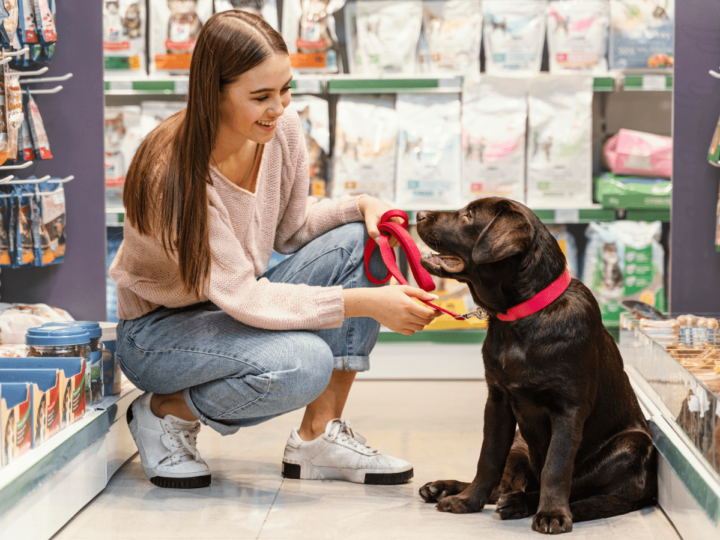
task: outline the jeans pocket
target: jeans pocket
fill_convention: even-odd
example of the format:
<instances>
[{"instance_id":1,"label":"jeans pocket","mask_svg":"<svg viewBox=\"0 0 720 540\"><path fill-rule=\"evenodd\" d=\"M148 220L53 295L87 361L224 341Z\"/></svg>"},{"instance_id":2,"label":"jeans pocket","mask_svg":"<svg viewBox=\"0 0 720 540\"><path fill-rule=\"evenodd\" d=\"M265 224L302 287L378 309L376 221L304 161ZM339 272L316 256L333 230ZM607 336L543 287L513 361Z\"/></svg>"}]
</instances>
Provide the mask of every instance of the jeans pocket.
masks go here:
<instances>
[{"instance_id":1,"label":"jeans pocket","mask_svg":"<svg viewBox=\"0 0 720 540\"><path fill-rule=\"evenodd\" d=\"M131 383L136 386L139 390L145 391L145 389L137 376L133 371L128 368L120 355L116 353L116 359L122 371Z\"/></svg>"}]
</instances>

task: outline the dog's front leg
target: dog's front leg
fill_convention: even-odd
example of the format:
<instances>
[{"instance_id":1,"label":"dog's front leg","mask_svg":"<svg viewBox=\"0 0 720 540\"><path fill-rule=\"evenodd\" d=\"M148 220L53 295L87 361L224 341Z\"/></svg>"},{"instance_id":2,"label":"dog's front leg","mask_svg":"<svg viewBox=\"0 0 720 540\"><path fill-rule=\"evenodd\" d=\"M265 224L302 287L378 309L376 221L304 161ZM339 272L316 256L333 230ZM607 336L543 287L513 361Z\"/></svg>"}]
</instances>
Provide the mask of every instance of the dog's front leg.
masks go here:
<instances>
[{"instance_id":1,"label":"dog's front leg","mask_svg":"<svg viewBox=\"0 0 720 540\"><path fill-rule=\"evenodd\" d=\"M582 413L579 407L563 409L559 414L551 415L551 439L541 476L541 487L539 507L537 512L533 519L532 529L543 534L556 534L573 531L572 516L569 507L569 500L571 488L575 457L581 441L584 421L587 415Z\"/></svg>"},{"instance_id":2,"label":"dog's front leg","mask_svg":"<svg viewBox=\"0 0 720 540\"><path fill-rule=\"evenodd\" d=\"M471 484L463 491L457 495L444 498L437 505L438 511L457 513L469 513L481 511L489 499L493 489L500 484L505 465L514 439L516 427L516 420L506 393L497 388L490 387L484 415L484 430L482 447L476 475Z\"/></svg>"}]
</instances>

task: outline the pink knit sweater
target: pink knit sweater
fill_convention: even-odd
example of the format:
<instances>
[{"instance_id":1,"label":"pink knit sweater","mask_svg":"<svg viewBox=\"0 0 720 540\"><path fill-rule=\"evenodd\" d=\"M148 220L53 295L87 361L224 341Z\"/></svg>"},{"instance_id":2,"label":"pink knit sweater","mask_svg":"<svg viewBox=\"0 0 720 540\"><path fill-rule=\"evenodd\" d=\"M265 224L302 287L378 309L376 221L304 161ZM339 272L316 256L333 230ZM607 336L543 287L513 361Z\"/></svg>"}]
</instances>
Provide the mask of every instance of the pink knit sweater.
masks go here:
<instances>
[{"instance_id":1,"label":"pink knit sweater","mask_svg":"<svg viewBox=\"0 0 720 540\"><path fill-rule=\"evenodd\" d=\"M124 239L109 273L117 284L119 319L130 320L140 317L161 306L182 307L209 300L236 319L250 326L275 330L339 328L344 320L344 305L341 286L325 287L276 283L257 278L265 272L273 249L284 254L293 253L320 235L345 223L364 220L358 205L359 197L318 201L308 196L309 182L307 149L297 113L289 108L278 121L274 138L265 146L258 175L256 194L251 193L234 185L216 169L211 167L212 186L207 187L209 204L208 221L212 256L211 273L203 297L199 299L183 291L176 256L167 257L158 239L141 235L126 221L124 225Z\"/></svg>"}]
</instances>

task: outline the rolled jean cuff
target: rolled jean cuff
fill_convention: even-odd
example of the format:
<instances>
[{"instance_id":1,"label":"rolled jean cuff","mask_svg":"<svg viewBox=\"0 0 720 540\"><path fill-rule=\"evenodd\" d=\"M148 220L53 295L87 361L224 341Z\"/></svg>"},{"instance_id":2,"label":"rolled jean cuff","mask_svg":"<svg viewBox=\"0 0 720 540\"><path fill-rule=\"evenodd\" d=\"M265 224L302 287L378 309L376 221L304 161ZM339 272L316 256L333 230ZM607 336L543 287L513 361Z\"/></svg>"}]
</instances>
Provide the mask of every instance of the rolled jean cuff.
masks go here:
<instances>
[{"instance_id":1,"label":"rolled jean cuff","mask_svg":"<svg viewBox=\"0 0 720 540\"><path fill-rule=\"evenodd\" d=\"M193 402L190 393L192 388L187 388L183 390L183 396L186 403L191 412L204 424L213 429L224 436L234 434L242 427L238 425L231 426L217 422L209 418L199 411Z\"/></svg>"},{"instance_id":2,"label":"rolled jean cuff","mask_svg":"<svg viewBox=\"0 0 720 540\"><path fill-rule=\"evenodd\" d=\"M369 356L342 356L333 358L333 371L368 371L370 368L370 361Z\"/></svg>"}]
</instances>

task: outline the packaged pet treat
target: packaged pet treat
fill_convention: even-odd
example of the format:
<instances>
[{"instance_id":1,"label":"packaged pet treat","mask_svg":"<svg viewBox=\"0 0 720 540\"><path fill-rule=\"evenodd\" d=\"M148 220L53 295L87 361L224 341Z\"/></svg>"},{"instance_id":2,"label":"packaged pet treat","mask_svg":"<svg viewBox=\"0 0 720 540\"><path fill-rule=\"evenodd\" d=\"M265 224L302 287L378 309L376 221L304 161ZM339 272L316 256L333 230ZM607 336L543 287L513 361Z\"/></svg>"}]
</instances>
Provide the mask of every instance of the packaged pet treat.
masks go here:
<instances>
[{"instance_id":1,"label":"packaged pet treat","mask_svg":"<svg viewBox=\"0 0 720 540\"><path fill-rule=\"evenodd\" d=\"M143 138L165 120L176 113L184 109L186 106L185 102L170 101L143 101L141 107L141 128L140 130L141 138Z\"/></svg>"},{"instance_id":2,"label":"packaged pet treat","mask_svg":"<svg viewBox=\"0 0 720 540\"><path fill-rule=\"evenodd\" d=\"M27 95L25 110L28 111L28 123L35 155L35 159L52 159L52 155L50 149L49 142L39 110L35 101L29 91Z\"/></svg>"},{"instance_id":3,"label":"packaged pet treat","mask_svg":"<svg viewBox=\"0 0 720 540\"><path fill-rule=\"evenodd\" d=\"M672 155L673 145L672 138L648 133L624 129L620 129L618 133L609 139L604 146L604 154L606 165L616 174L637 175L655 177L672 178Z\"/></svg>"},{"instance_id":4,"label":"packaged pet treat","mask_svg":"<svg viewBox=\"0 0 720 540\"><path fill-rule=\"evenodd\" d=\"M21 126L18 132L18 142L17 140L18 148L17 154L19 160L28 161L35 160L36 158L35 152L32 141L27 115L25 115L21 124Z\"/></svg>"},{"instance_id":5,"label":"packaged pet treat","mask_svg":"<svg viewBox=\"0 0 720 540\"><path fill-rule=\"evenodd\" d=\"M548 4L547 30L550 73L592 72L599 73L607 71L606 57L610 14L608 0L553 0Z\"/></svg>"},{"instance_id":6,"label":"packaged pet treat","mask_svg":"<svg viewBox=\"0 0 720 540\"><path fill-rule=\"evenodd\" d=\"M486 73L491 74L514 74L526 76L539 73L541 66L545 33L545 14L546 4L545 0L483 0L482 5L483 10L484 38L486 65Z\"/></svg>"},{"instance_id":7,"label":"packaged pet treat","mask_svg":"<svg viewBox=\"0 0 720 540\"><path fill-rule=\"evenodd\" d=\"M35 21L35 25L38 30L38 36L41 42L46 45L57 41L57 37L54 14L51 9L49 4L49 0L32 0L33 2Z\"/></svg>"},{"instance_id":8,"label":"packaged pet treat","mask_svg":"<svg viewBox=\"0 0 720 540\"><path fill-rule=\"evenodd\" d=\"M262 17L274 30L279 30L278 21L278 12L276 0L214 0L215 13L217 13L233 9L237 9L251 13Z\"/></svg>"},{"instance_id":9,"label":"packaged pet treat","mask_svg":"<svg viewBox=\"0 0 720 540\"><path fill-rule=\"evenodd\" d=\"M531 80L528 100L529 114L529 123L527 157L527 204L532 207L551 208L586 206L592 204L592 117L593 77L589 75L537 76Z\"/></svg>"},{"instance_id":10,"label":"packaged pet treat","mask_svg":"<svg viewBox=\"0 0 720 540\"><path fill-rule=\"evenodd\" d=\"M567 266L572 278L578 278L579 274L579 265L577 247L574 236L567 231L567 227L563 225L548 225L547 227L550 232L557 241L567 261Z\"/></svg>"},{"instance_id":11,"label":"packaged pet treat","mask_svg":"<svg viewBox=\"0 0 720 540\"><path fill-rule=\"evenodd\" d=\"M525 137L527 117L527 93L529 82L525 79L483 75L465 79L462 112L462 167L463 185L462 194L464 203L483 197L498 196L514 199L521 202L525 202Z\"/></svg>"},{"instance_id":12,"label":"packaged pet treat","mask_svg":"<svg viewBox=\"0 0 720 540\"><path fill-rule=\"evenodd\" d=\"M139 106L125 106L121 107L105 107L105 169L106 203L108 207L123 206L123 189L125 177L133 157L143 138L141 123L141 110Z\"/></svg>"},{"instance_id":13,"label":"packaged pet treat","mask_svg":"<svg viewBox=\"0 0 720 540\"><path fill-rule=\"evenodd\" d=\"M0 17L2 17L2 22L0 25L0 32L2 35L2 39L5 44L10 45L12 42L16 34L19 22L19 15L18 0L8 0L3 3L4 12L0 11Z\"/></svg>"},{"instance_id":14,"label":"packaged pet treat","mask_svg":"<svg viewBox=\"0 0 720 540\"><path fill-rule=\"evenodd\" d=\"M6 82L7 116L8 130L16 130L20 128L23 120L22 94L18 76L8 76Z\"/></svg>"},{"instance_id":15,"label":"packaged pet treat","mask_svg":"<svg viewBox=\"0 0 720 540\"><path fill-rule=\"evenodd\" d=\"M50 181L35 185L35 199L38 217L37 224L37 233L39 237L35 239L36 254L39 246L42 252L43 265L48 264L58 264L63 262L66 248L65 230L66 214L65 195L63 185L59 183L54 183ZM39 259L36 257L36 264Z\"/></svg>"},{"instance_id":16,"label":"packaged pet treat","mask_svg":"<svg viewBox=\"0 0 720 540\"><path fill-rule=\"evenodd\" d=\"M8 159L10 149L9 138L9 129L7 119L7 111L8 109L6 95L6 86L5 82L7 78L8 69L7 64L0 67L0 166Z\"/></svg>"},{"instance_id":17,"label":"packaged pet treat","mask_svg":"<svg viewBox=\"0 0 720 540\"><path fill-rule=\"evenodd\" d=\"M395 193L395 183L397 131L397 119L393 96L382 95L370 96L355 95L341 97L338 101L337 108L335 142L333 155L332 198L338 198L344 195L367 194L392 203Z\"/></svg>"},{"instance_id":18,"label":"packaged pet treat","mask_svg":"<svg viewBox=\"0 0 720 540\"><path fill-rule=\"evenodd\" d=\"M611 13L612 21L610 55L611 68L616 69L673 67L674 40L675 0L611 0Z\"/></svg>"},{"instance_id":19,"label":"packaged pet treat","mask_svg":"<svg viewBox=\"0 0 720 540\"><path fill-rule=\"evenodd\" d=\"M188 73L193 50L202 25L212 14L213 7L212 0L158 0L150 3L150 69L151 73L158 72Z\"/></svg>"},{"instance_id":20,"label":"packaged pet treat","mask_svg":"<svg viewBox=\"0 0 720 540\"><path fill-rule=\"evenodd\" d=\"M424 0L423 5L423 34L427 47L427 61L421 58L421 64L428 65L430 72L435 73L447 72L454 73L480 73L480 48L482 28L482 12L480 0Z\"/></svg>"},{"instance_id":21,"label":"packaged pet treat","mask_svg":"<svg viewBox=\"0 0 720 540\"><path fill-rule=\"evenodd\" d=\"M39 43L35 21L35 16L33 0L19 0L19 5L20 41L24 44L32 44Z\"/></svg>"},{"instance_id":22,"label":"packaged pet treat","mask_svg":"<svg viewBox=\"0 0 720 540\"><path fill-rule=\"evenodd\" d=\"M35 262L35 249L34 240L32 232L32 219L34 204L32 194L28 186L22 185L14 185L13 204L13 210L10 218L16 222L15 231L15 251L13 263L14 268L20 267L33 266Z\"/></svg>"},{"instance_id":23,"label":"packaged pet treat","mask_svg":"<svg viewBox=\"0 0 720 540\"><path fill-rule=\"evenodd\" d=\"M9 194L0 191L0 266L10 266L12 261L11 262L10 241L8 231L8 223L10 215L10 198Z\"/></svg>"},{"instance_id":24,"label":"packaged pet treat","mask_svg":"<svg viewBox=\"0 0 720 540\"><path fill-rule=\"evenodd\" d=\"M662 229L661 222L637 222L624 220L608 223L591 223L586 230L587 243L582 281L590 288L598 300L604 321L617 321L622 310L620 303L624 300L638 300L653 306L661 311L665 311L664 270L664 250L660 242Z\"/></svg>"},{"instance_id":25,"label":"packaged pet treat","mask_svg":"<svg viewBox=\"0 0 720 540\"><path fill-rule=\"evenodd\" d=\"M377 0L358 0L356 7L355 24L351 30L351 44L348 48L348 56L351 60L351 73L374 75L389 73L415 73L417 50L422 24L422 4L420 0L399 1Z\"/></svg>"},{"instance_id":26,"label":"packaged pet treat","mask_svg":"<svg viewBox=\"0 0 720 540\"><path fill-rule=\"evenodd\" d=\"M309 160L310 191L309 195L316 197L323 197L328 196L327 181L329 146L329 106L326 100L312 96L294 96L290 105L298 112L305 137Z\"/></svg>"},{"instance_id":27,"label":"packaged pet treat","mask_svg":"<svg viewBox=\"0 0 720 540\"><path fill-rule=\"evenodd\" d=\"M344 6L346 0L286 0L283 4L283 11L282 33L289 50L292 68L300 72L313 72L336 73L340 72L340 60L339 43L335 30L335 20L333 15Z\"/></svg>"},{"instance_id":28,"label":"packaged pet treat","mask_svg":"<svg viewBox=\"0 0 720 540\"><path fill-rule=\"evenodd\" d=\"M460 114L461 105L458 96L453 94L398 94L396 107L398 118L398 162L396 204L414 206L421 205L446 205L458 207L460 203L461 165Z\"/></svg>"},{"instance_id":29,"label":"packaged pet treat","mask_svg":"<svg viewBox=\"0 0 720 540\"><path fill-rule=\"evenodd\" d=\"M146 69L145 31L147 19L146 12L146 4L140 0L104 0L103 9L103 35L104 61L105 69L114 73L143 73Z\"/></svg>"}]
</instances>

